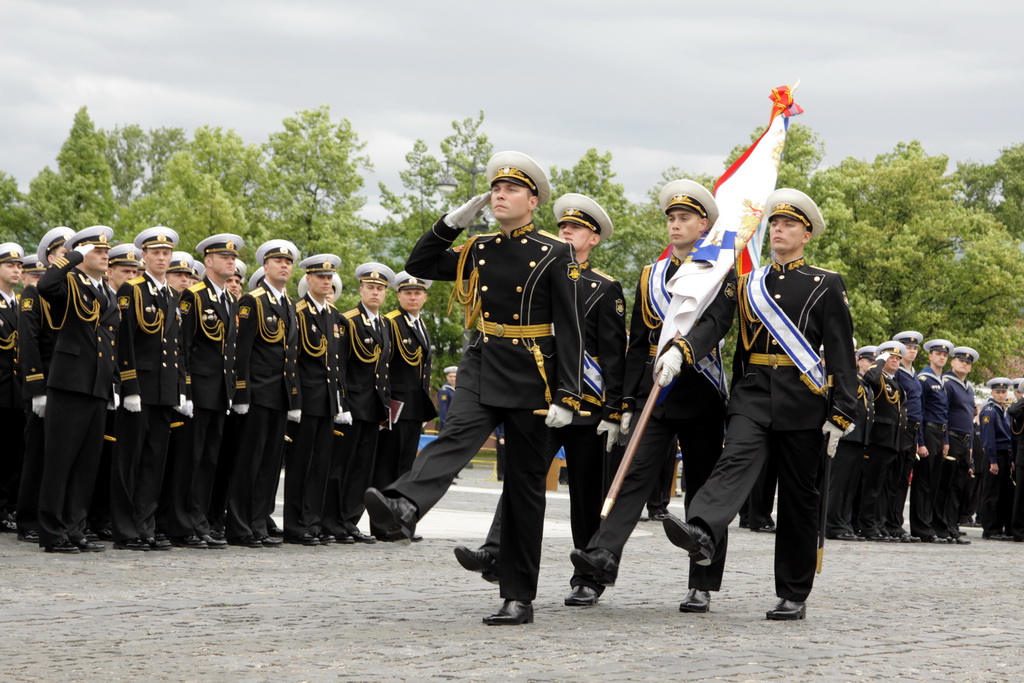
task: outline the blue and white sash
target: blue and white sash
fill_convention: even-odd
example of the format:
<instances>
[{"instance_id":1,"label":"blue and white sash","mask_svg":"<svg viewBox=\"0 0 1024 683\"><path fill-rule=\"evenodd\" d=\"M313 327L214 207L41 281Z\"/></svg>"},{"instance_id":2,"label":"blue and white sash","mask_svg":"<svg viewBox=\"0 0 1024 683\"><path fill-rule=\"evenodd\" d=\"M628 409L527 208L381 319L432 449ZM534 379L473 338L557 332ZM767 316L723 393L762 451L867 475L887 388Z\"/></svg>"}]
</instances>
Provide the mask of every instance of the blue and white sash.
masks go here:
<instances>
[{"instance_id":1,"label":"blue and white sash","mask_svg":"<svg viewBox=\"0 0 1024 683\"><path fill-rule=\"evenodd\" d=\"M672 260L671 258L664 258L652 264L650 276L648 280L648 299L651 308L656 314L660 320L664 321L668 312L671 296L667 286L666 272Z\"/></svg>"},{"instance_id":2,"label":"blue and white sash","mask_svg":"<svg viewBox=\"0 0 1024 683\"><path fill-rule=\"evenodd\" d=\"M717 353L712 353L699 360L695 368L717 387L720 393L724 396L728 396L728 391L722 359L722 353L724 345L724 340L719 340Z\"/></svg>"},{"instance_id":3,"label":"blue and white sash","mask_svg":"<svg viewBox=\"0 0 1024 683\"><path fill-rule=\"evenodd\" d=\"M604 394L604 381L602 371L598 364L588 352L585 351L583 361L583 381L586 387L590 389L592 394L598 398L603 400Z\"/></svg>"},{"instance_id":4,"label":"blue and white sash","mask_svg":"<svg viewBox=\"0 0 1024 683\"><path fill-rule=\"evenodd\" d=\"M786 354L791 358L813 388L820 393L825 391L827 383L824 363L801 332L768 294L765 283L766 275L772 266L768 265L753 271L750 275L747 291L747 298L753 312L778 342Z\"/></svg>"}]
</instances>

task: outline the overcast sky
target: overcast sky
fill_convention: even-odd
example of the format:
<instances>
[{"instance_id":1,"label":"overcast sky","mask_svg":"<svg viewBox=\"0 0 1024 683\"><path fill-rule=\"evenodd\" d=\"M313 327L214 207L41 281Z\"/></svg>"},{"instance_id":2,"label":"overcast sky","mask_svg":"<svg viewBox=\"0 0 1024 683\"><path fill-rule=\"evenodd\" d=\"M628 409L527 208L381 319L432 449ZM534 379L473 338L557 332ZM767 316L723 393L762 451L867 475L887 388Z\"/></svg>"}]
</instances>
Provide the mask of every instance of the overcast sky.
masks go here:
<instances>
[{"instance_id":1,"label":"overcast sky","mask_svg":"<svg viewBox=\"0 0 1024 683\"><path fill-rule=\"evenodd\" d=\"M828 164L850 156L869 159L901 142L919 138L929 152L961 160L992 161L1002 148L1023 141L1024 50L1020 47L1024 2L929 2L905 0L851 3L791 2L515 2L384 0L373 2L220 2L72 2L0 0L0 169L14 175L23 189L46 164L52 166L77 109L86 104L98 128L130 123L148 127L213 125L236 129L248 142L263 143L285 116L327 103L335 117L347 117L366 145L376 172L367 179L368 217L378 217L377 181L398 189L398 173L416 138L425 138L435 155L452 122L485 111L485 130L496 148L526 151L543 165L572 166L590 146L613 152L613 166L631 198L640 198L668 166L718 174L729 150L767 120L771 87L802 80L795 96L807 112L798 121L814 128L826 143Z\"/></svg>"}]
</instances>

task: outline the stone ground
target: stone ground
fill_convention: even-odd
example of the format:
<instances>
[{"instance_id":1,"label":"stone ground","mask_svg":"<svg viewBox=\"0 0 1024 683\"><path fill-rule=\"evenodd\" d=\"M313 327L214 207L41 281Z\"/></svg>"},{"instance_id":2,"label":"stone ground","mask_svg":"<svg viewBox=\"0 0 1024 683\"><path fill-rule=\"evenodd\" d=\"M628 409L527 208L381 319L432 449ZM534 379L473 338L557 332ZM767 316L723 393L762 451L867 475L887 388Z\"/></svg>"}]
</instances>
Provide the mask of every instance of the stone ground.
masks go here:
<instances>
[{"instance_id":1,"label":"stone ground","mask_svg":"<svg viewBox=\"0 0 1024 683\"><path fill-rule=\"evenodd\" d=\"M476 544L484 535L500 488L480 468L468 472L419 526L426 540L406 547L389 544L248 550L148 552L115 551L66 557L48 555L8 534L0 535L0 624L4 638L0 680L421 680L425 679L578 680L756 680L1017 681L1024 678L1024 611L1021 606L1024 545L981 540L977 529L970 530L971 546L885 545L829 542L805 622L767 622L763 614L774 602L771 536L735 529L722 593L714 594L709 615L681 614L676 607L685 593L685 554L667 541L657 523L641 523L626 550L618 581L594 608L568 608L562 602L571 572L566 488L549 494L548 517L535 625L488 628L479 620L501 605L496 587L459 568L451 552L456 543Z\"/></svg>"}]
</instances>

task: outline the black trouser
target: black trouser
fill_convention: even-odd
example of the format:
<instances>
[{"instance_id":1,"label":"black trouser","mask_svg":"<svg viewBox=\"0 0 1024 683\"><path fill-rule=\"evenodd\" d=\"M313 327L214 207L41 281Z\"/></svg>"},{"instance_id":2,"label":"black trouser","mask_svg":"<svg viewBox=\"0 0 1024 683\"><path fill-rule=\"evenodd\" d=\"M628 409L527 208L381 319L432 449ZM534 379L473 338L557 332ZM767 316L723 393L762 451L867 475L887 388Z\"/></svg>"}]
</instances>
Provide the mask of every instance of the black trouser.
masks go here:
<instances>
[{"instance_id":1,"label":"black trouser","mask_svg":"<svg viewBox=\"0 0 1024 683\"><path fill-rule=\"evenodd\" d=\"M1011 516L1011 533L1015 540L1020 541L1024 540L1024 440L1018 438L1017 445L1015 467L1015 484Z\"/></svg>"},{"instance_id":2,"label":"black trouser","mask_svg":"<svg viewBox=\"0 0 1024 683\"><path fill-rule=\"evenodd\" d=\"M43 475L39 497L39 533L41 546L50 546L66 541L78 541L84 538L85 525L103 443L107 401L90 395L50 388L47 392L47 413L51 417L44 421L45 447Z\"/></svg>"},{"instance_id":3,"label":"black trouser","mask_svg":"<svg viewBox=\"0 0 1024 683\"><path fill-rule=\"evenodd\" d=\"M170 434L171 407L142 404L141 412L133 413L121 408L117 411L115 431L118 437L113 449L110 477L110 503L113 540L122 542L137 538L145 539L155 536L155 516L159 501Z\"/></svg>"},{"instance_id":4,"label":"black trouser","mask_svg":"<svg viewBox=\"0 0 1024 683\"><path fill-rule=\"evenodd\" d=\"M840 440L837 446L837 450L831 467L826 528L826 537L833 538L841 534L854 534L853 516L853 502L861 476L866 448L863 443Z\"/></svg>"},{"instance_id":5,"label":"black trouser","mask_svg":"<svg viewBox=\"0 0 1024 683\"><path fill-rule=\"evenodd\" d=\"M604 437L596 433L596 424L586 425L571 425L557 429L551 429L546 449L548 457L549 468L559 449L564 447L566 459L570 500L570 518L574 547L583 549L601 524L600 514L605 492L604 452ZM500 500L482 549L500 561L500 516L501 502ZM574 572L570 582L571 586L585 585L594 589L600 594L604 588L591 577Z\"/></svg>"},{"instance_id":6,"label":"black trouser","mask_svg":"<svg viewBox=\"0 0 1024 683\"><path fill-rule=\"evenodd\" d=\"M937 535L933 526L934 497L938 486L938 475L943 457L943 437L945 430L942 425L925 422L924 427L924 440L928 455L915 462L913 468L913 480L910 493L910 535L925 538Z\"/></svg>"},{"instance_id":7,"label":"black trouser","mask_svg":"<svg viewBox=\"0 0 1024 683\"><path fill-rule=\"evenodd\" d=\"M598 531L587 543L587 549L605 548L620 559L625 546L653 489L659 485L667 460L676 463L675 442L677 437L683 450L683 466L686 473L687 488L684 500L688 510L711 474L721 455L725 416L723 406L709 406L709 413L699 418L683 419L652 418L643 434L632 464L609 516L602 522ZM702 566L689 562L688 588L711 591L720 590L724 565L727 536L724 530L720 539L721 551L710 566Z\"/></svg>"},{"instance_id":8,"label":"black trouser","mask_svg":"<svg viewBox=\"0 0 1024 683\"><path fill-rule=\"evenodd\" d=\"M386 495L406 497L417 507L420 519L440 500L456 476L478 451L498 424L505 423L507 455L504 490L500 505L501 515L500 547L502 552L500 582L501 598L528 601L536 598L545 505L545 484L549 463L546 447L548 433L543 417L534 415L532 410L481 405L478 394L460 386L455 392L445 425L436 439L422 450L411 471L400 478L385 490Z\"/></svg>"},{"instance_id":9,"label":"black trouser","mask_svg":"<svg viewBox=\"0 0 1024 683\"><path fill-rule=\"evenodd\" d=\"M207 527L211 530L216 530L223 533L225 528L227 499L228 491L237 451L237 443L243 417L232 411L223 418L221 430L222 436L217 460L204 469L201 462L200 473L206 475L196 484L205 486L206 504L207 505L204 515Z\"/></svg>"},{"instance_id":10,"label":"black trouser","mask_svg":"<svg viewBox=\"0 0 1024 683\"><path fill-rule=\"evenodd\" d=\"M364 498L365 490L371 486L380 430L378 422L355 419L352 424L342 428L344 436L340 445L341 461L339 487L339 508L337 513L337 522L341 528L330 533L350 533L358 528L358 523L365 511ZM333 481L328 486L334 486Z\"/></svg>"},{"instance_id":11,"label":"black trouser","mask_svg":"<svg viewBox=\"0 0 1024 683\"><path fill-rule=\"evenodd\" d=\"M175 452L170 455L172 473L167 478L172 489L165 498L169 502L166 516L161 519L163 530L171 536L184 537L209 533L206 511L220 447L225 416L223 411L203 409L196 407L192 418L184 418L175 414L175 420L184 422L181 426L174 429Z\"/></svg>"},{"instance_id":12,"label":"black trouser","mask_svg":"<svg viewBox=\"0 0 1024 683\"><path fill-rule=\"evenodd\" d=\"M297 538L305 534L319 535L321 531L321 518L331 458L331 450L333 435L333 418L328 416L303 415L296 431L296 438L286 451L284 505L284 533L287 538Z\"/></svg>"},{"instance_id":13,"label":"black trouser","mask_svg":"<svg viewBox=\"0 0 1024 683\"><path fill-rule=\"evenodd\" d=\"M983 534L988 535L1009 535L1011 531L1011 524L1013 492L1014 485L1010 470L1011 459L1009 449L997 450L997 463L999 470L998 474L993 474L988 467L982 472L975 474L983 479L982 495L979 504L979 517L983 525Z\"/></svg>"},{"instance_id":14,"label":"black trouser","mask_svg":"<svg viewBox=\"0 0 1024 683\"><path fill-rule=\"evenodd\" d=\"M97 468L96 479L91 496L87 517L86 527L91 530L109 529L111 525L111 511L110 507L111 499L110 481L114 447L117 442L115 424L117 411L110 409L109 403L105 421L104 439Z\"/></svg>"},{"instance_id":15,"label":"black trouser","mask_svg":"<svg viewBox=\"0 0 1024 683\"><path fill-rule=\"evenodd\" d=\"M234 470L229 484L225 533L228 538L242 538L251 536L260 539L268 536L266 521L273 504L272 498L280 475L283 454L287 412L252 404L242 422Z\"/></svg>"},{"instance_id":16,"label":"black trouser","mask_svg":"<svg viewBox=\"0 0 1024 683\"><path fill-rule=\"evenodd\" d=\"M943 457L933 511L933 525L937 536L946 538L959 536L959 513L962 496L969 477L971 451L968 442L970 435L950 431L949 436L949 453Z\"/></svg>"},{"instance_id":17,"label":"black trouser","mask_svg":"<svg viewBox=\"0 0 1024 683\"><path fill-rule=\"evenodd\" d=\"M901 535L905 533L904 524L904 511L909 490L910 478L916 459L916 437L919 423L915 422L902 428L900 435L900 446L889 473L886 484L887 488L885 495L887 506L884 522L884 531L891 536Z\"/></svg>"},{"instance_id":18,"label":"black trouser","mask_svg":"<svg viewBox=\"0 0 1024 683\"><path fill-rule=\"evenodd\" d=\"M816 562L820 495L816 485L823 455L824 438L820 429L785 431L772 430L743 415L732 415L729 420L723 453L707 481L699 490L689 506L688 520L705 526L716 542L715 560L724 560L726 530L754 485L765 460L772 459L777 465L779 490L774 570L777 597L804 602L812 589Z\"/></svg>"},{"instance_id":19,"label":"black trouser","mask_svg":"<svg viewBox=\"0 0 1024 683\"><path fill-rule=\"evenodd\" d=\"M380 433L377 444L377 451L370 484L375 488L383 489L411 469L417 454L422 423L418 420L400 420L393 425L392 430L384 430ZM385 530L370 523L370 533L379 538L385 537Z\"/></svg>"},{"instance_id":20,"label":"black trouser","mask_svg":"<svg viewBox=\"0 0 1024 683\"><path fill-rule=\"evenodd\" d=\"M16 511L17 507L17 501L23 464L24 443L25 435L25 411L20 407L6 407L0 409L0 434L4 434L4 444L0 458L0 518Z\"/></svg>"},{"instance_id":21,"label":"black trouser","mask_svg":"<svg viewBox=\"0 0 1024 683\"><path fill-rule=\"evenodd\" d=\"M897 456L897 450L879 445L869 445L862 471L859 525L863 534L868 537L882 535L884 530L888 508L886 484Z\"/></svg>"},{"instance_id":22,"label":"black trouser","mask_svg":"<svg viewBox=\"0 0 1024 683\"><path fill-rule=\"evenodd\" d=\"M17 525L19 534L24 534L29 531L39 531L38 514L40 488L44 470L44 419L37 416L31 409L31 400L26 405L26 419L24 435L25 445L21 479L19 486L17 508Z\"/></svg>"},{"instance_id":23,"label":"black trouser","mask_svg":"<svg viewBox=\"0 0 1024 683\"><path fill-rule=\"evenodd\" d=\"M666 513L673 494L673 476L678 465L676 456L677 450L675 440L670 440L666 448L671 457L665 459L657 480L649 490L647 502L647 510L649 515Z\"/></svg>"},{"instance_id":24,"label":"black trouser","mask_svg":"<svg viewBox=\"0 0 1024 683\"><path fill-rule=\"evenodd\" d=\"M772 513L774 506L776 490L778 482L778 467L772 458L768 458L762 465L756 481L748 496L748 511L747 516L749 528L753 530L773 526Z\"/></svg>"}]
</instances>

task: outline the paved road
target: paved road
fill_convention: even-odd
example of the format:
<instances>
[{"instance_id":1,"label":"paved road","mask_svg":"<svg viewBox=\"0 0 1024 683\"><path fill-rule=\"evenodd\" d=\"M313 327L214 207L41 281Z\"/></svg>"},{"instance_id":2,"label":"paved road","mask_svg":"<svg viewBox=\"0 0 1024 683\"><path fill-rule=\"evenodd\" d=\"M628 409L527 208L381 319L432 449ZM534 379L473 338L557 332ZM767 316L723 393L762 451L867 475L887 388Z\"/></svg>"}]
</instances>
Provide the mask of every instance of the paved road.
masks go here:
<instances>
[{"instance_id":1,"label":"paved road","mask_svg":"<svg viewBox=\"0 0 1024 683\"><path fill-rule=\"evenodd\" d=\"M428 678L522 680L764 680L768 679L1018 681L1024 678L1023 544L982 541L974 529L970 547L831 543L804 622L766 622L763 612L775 602L771 570L773 537L734 530L723 591L713 596L711 614L680 614L676 607L686 591L684 554L666 541L658 524L642 523L627 548L617 583L595 608L567 608L562 603L570 573L567 495L549 493L547 532L535 624L521 627L486 627L479 620L501 604L496 588L458 567L450 551L455 542L476 542L484 535L499 489L480 469L469 471L420 525L426 541L405 547L388 544L251 550L148 552L117 551L66 557L47 555L7 534L0 535L0 628L3 635L2 680L420 680Z\"/></svg>"}]
</instances>

